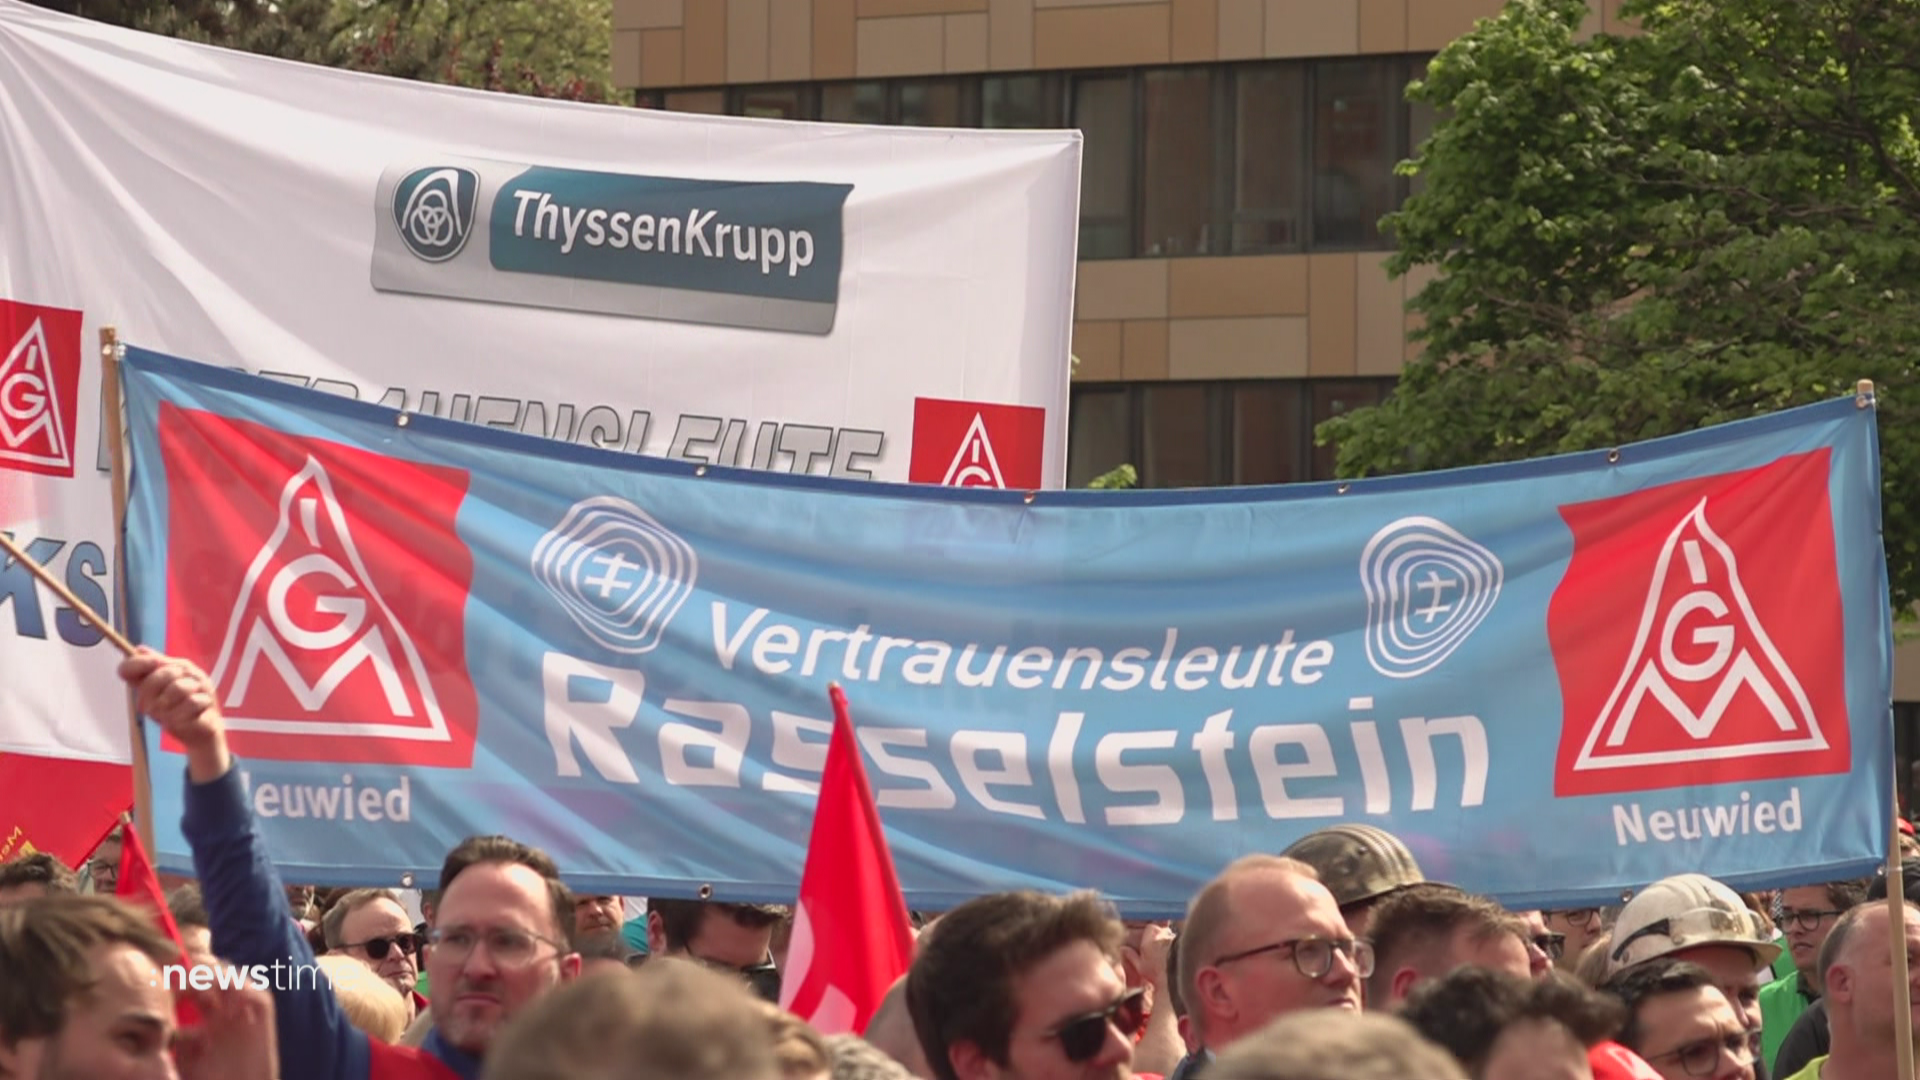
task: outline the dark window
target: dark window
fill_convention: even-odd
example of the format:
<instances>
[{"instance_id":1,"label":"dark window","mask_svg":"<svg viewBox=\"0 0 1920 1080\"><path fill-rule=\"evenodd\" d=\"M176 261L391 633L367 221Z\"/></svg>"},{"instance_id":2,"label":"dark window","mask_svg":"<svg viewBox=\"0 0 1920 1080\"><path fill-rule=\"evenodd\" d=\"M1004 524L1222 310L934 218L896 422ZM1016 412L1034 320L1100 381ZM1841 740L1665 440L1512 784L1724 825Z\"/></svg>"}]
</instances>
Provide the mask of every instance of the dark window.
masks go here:
<instances>
[{"instance_id":1,"label":"dark window","mask_svg":"<svg viewBox=\"0 0 1920 1080\"><path fill-rule=\"evenodd\" d=\"M981 80L981 127L1001 129L1032 129L1057 128L1061 126L1059 85L1055 77L1035 74L991 76Z\"/></svg>"},{"instance_id":2,"label":"dark window","mask_svg":"<svg viewBox=\"0 0 1920 1080\"><path fill-rule=\"evenodd\" d=\"M1399 117L1403 108L1402 66L1370 60L1324 62L1315 69L1316 87L1313 118L1314 242L1323 247L1377 246L1380 240L1379 220L1395 208L1399 185L1395 172L1401 142Z\"/></svg>"},{"instance_id":3,"label":"dark window","mask_svg":"<svg viewBox=\"0 0 1920 1080\"><path fill-rule=\"evenodd\" d=\"M887 85L879 82L833 84L821 87L820 120L840 123L883 124L887 122Z\"/></svg>"},{"instance_id":4,"label":"dark window","mask_svg":"<svg viewBox=\"0 0 1920 1080\"><path fill-rule=\"evenodd\" d=\"M812 119L807 103L810 93L803 87L753 87L736 90L738 100L733 112L741 116L788 120Z\"/></svg>"},{"instance_id":5,"label":"dark window","mask_svg":"<svg viewBox=\"0 0 1920 1080\"><path fill-rule=\"evenodd\" d=\"M1133 459L1134 444L1132 394L1123 386L1088 386L1073 393L1071 409L1068 483L1070 487L1084 487L1094 479L1122 465L1133 464L1137 470L1139 466Z\"/></svg>"},{"instance_id":6,"label":"dark window","mask_svg":"<svg viewBox=\"0 0 1920 1080\"><path fill-rule=\"evenodd\" d=\"M1305 200L1307 161L1304 127L1306 111L1306 69L1301 65L1263 66L1238 69L1234 81L1234 157L1232 207L1232 252L1247 253L1299 250L1305 243Z\"/></svg>"},{"instance_id":7,"label":"dark window","mask_svg":"<svg viewBox=\"0 0 1920 1080\"><path fill-rule=\"evenodd\" d=\"M1213 159L1217 142L1213 124L1213 71L1208 68L1185 68L1148 72L1144 82L1144 207L1141 252L1145 256L1190 256L1211 252L1211 208L1213 201Z\"/></svg>"},{"instance_id":8,"label":"dark window","mask_svg":"<svg viewBox=\"0 0 1920 1080\"><path fill-rule=\"evenodd\" d=\"M907 126L950 128L971 126L968 121L971 110L964 107L963 85L960 80L927 80L902 83L898 88L897 123Z\"/></svg>"},{"instance_id":9,"label":"dark window","mask_svg":"<svg viewBox=\"0 0 1920 1080\"><path fill-rule=\"evenodd\" d=\"M1410 159L1418 154L1423 143L1432 136L1437 122L1437 111L1431 104L1424 102L1407 102L1409 128L1406 157ZM1407 82L1425 79L1427 64L1424 59L1410 62ZM1424 175L1417 175L1408 181L1410 194L1423 190L1426 182Z\"/></svg>"},{"instance_id":10,"label":"dark window","mask_svg":"<svg viewBox=\"0 0 1920 1080\"><path fill-rule=\"evenodd\" d=\"M1159 488L1273 484L1333 479L1334 447L1314 447L1314 427L1324 419L1384 400L1395 380L1385 378L1293 379L1076 385L1073 389L1069 441L1069 486L1078 487L1122 464L1134 465L1143 487Z\"/></svg>"},{"instance_id":11,"label":"dark window","mask_svg":"<svg viewBox=\"0 0 1920 1080\"><path fill-rule=\"evenodd\" d=\"M1133 81L1129 76L1080 78L1074 89L1073 124L1083 132L1081 201L1080 254L1082 258L1118 258L1133 255L1132 232L1135 162L1135 129Z\"/></svg>"},{"instance_id":12,"label":"dark window","mask_svg":"<svg viewBox=\"0 0 1920 1080\"><path fill-rule=\"evenodd\" d=\"M664 95L664 108L669 111L718 115L725 114L727 105L725 92L721 90L670 91Z\"/></svg>"}]
</instances>

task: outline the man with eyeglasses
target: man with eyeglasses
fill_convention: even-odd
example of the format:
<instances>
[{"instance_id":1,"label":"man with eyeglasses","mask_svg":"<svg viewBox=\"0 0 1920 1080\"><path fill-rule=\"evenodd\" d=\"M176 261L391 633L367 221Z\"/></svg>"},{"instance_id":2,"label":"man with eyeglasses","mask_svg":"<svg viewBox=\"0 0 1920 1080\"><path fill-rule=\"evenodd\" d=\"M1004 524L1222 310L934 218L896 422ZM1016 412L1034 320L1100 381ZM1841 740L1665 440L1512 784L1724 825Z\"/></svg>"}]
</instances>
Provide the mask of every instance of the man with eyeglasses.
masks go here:
<instances>
[{"instance_id":1,"label":"man with eyeglasses","mask_svg":"<svg viewBox=\"0 0 1920 1080\"><path fill-rule=\"evenodd\" d=\"M907 977L907 1006L934 1080L1131 1080L1135 1037L1145 1023L1144 990L1126 986L1120 959L1125 929L1111 907L1090 891L1062 897L1030 891L983 896L956 907L924 936Z\"/></svg>"},{"instance_id":2,"label":"man with eyeglasses","mask_svg":"<svg viewBox=\"0 0 1920 1080\"><path fill-rule=\"evenodd\" d=\"M1627 1011L1626 1024L1615 1039L1637 1055L1664 1080L1755 1080L1758 1029L1749 1025L1721 991L1713 974L1696 964L1666 956L1638 964L1612 977L1601 989L1620 999Z\"/></svg>"},{"instance_id":3,"label":"man with eyeglasses","mask_svg":"<svg viewBox=\"0 0 1920 1080\"><path fill-rule=\"evenodd\" d=\"M1762 1060L1771 1065L1790 1030L1807 1008L1820 997L1818 962L1820 949L1838 919L1864 899L1867 881L1839 881L1825 884L1789 888L1782 893L1780 924L1785 933L1795 971L1763 987L1759 998L1763 1021Z\"/></svg>"},{"instance_id":4,"label":"man with eyeglasses","mask_svg":"<svg viewBox=\"0 0 1920 1080\"><path fill-rule=\"evenodd\" d=\"M312 978L316 958L299 926L286 917L286 892L256 828L245 785L229 748L211 680L196 664L143 648L121 663L119 675L135 688L136 707L182 746L187 759L181 830L190 845L213 935L223 960L242 967L261 965L298 975L277 981L273 998L282 1080L478 1080L484 1059L499 1031L534 1000L578 974L581 959L573 949L574 903L548 855L503 837L472 838L455 847L443 864L428 968L434 990L430 1008L432 1027L419 1049L372 1041L350 1023L325 981Z\"/></svg>"},{"instance_id":5,"label":"man with eyeglasses","mask_svg":"<svg viewBox=\"0 0 1920 1080\"><path fill-rule=\"evenodd\" d=\"M1327 1008L1360 1011L1363 982L1374 970L1374 951L1368 942L1354 938L1335 898L1311 865L1288 857L1253 855L1237 860L1199 891L1190 904L1178 947L1178 980L1191 1034L1199 1048L1168 1075L1184 1080L1203 1076L1214 1055L1284 1014Z\"/></svg>"},{"instance_id":6,"label":"man with eyeglasses","mask_svg":"<svg viewBox=\"0 0 1920 1080\"><path fill-rule=\"evenodd\" d=\"M1571 975L1580 958L1591 945L1605 934L1608 924L1603 909L1596 907L1547 911L1542 913L1547 931L1563 935L1562 954L1554 958L1555 966Z\"/></svg>"},{"instance_id":7,"label":"man with eyeglasses","mask_svg":"<svg viewBox=\"0 0 1920 1080\"><path fill-rule=\"evenodd\" d=\"M1828 1055L1812 1059L1804 1068L1784 1080L1884 1080L1898 1075L1899 1057L1909 1057L1920 1069L1920 1021L1913 1024L1914 1041L1902 1047L1896 1041L1892 959L1893 918L1884 903L1859 905L1840 918L1822 945L1818 967L1829 1023L1831 1046ZM1905 902L1901 929L1908 960L1909 1010L1920 1008L1920 969L1920 907Z\"/></svg>"},{"instance_id":8,"label":"man with eyeglasses","mask_svg":"<svg viewBox=\"0 0 1920 1080\"><path fill-rule=\"evenodd\" d=\"M1547 927L1543 912L1536 910L1515 913L1524 926L1532 978L1536 980L1544 979L1564 955L1566 948L1566 935L1552 931Z\"/></svg>"},{"instance_id":9,"label":"man with eyeglasses","mask_svg":"<svg viewBox=\"0 0 1920 1080\"><path fill-rule=\"evenodd\" d=\"M417 957L421 941L397 895L385 889L354 889L340 896L324 914L321 925L327 950L359 960L396 989L409 1006L408 1023L429 1005L427 999L415 992L418 979Z\"/></svg>"},{"instance_id":10,"label":"man with eyeglasses","mask_svg":"<svg viewBox=\"0 0 1920 1080\"><path fill-rule=\"evenodd\" d=\"M1392 896L1375 913L1370 933L1377 964L1367 988L1369 1007L1381 1011L1397 1010L1417 985L1427 980L1441 978L1459 968L1469 966L1501 971L1529 980L1533 978L1534 963L1524 923L1492 901L1450 886L1429 883L1412 886Z\"/></svg>"}]
</instances>

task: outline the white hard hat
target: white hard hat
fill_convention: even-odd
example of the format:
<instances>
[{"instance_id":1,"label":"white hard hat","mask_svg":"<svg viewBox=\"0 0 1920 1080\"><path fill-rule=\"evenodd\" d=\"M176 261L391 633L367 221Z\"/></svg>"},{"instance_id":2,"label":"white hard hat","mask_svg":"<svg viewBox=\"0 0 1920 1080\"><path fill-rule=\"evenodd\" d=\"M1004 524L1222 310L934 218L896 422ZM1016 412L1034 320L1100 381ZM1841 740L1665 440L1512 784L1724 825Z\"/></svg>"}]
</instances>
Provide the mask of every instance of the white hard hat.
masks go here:
<instances>
[{"instance_id":1,"label":"white hard hat","mask_svg":"<svg viewBox=\"0 0 1920 1080\"><path fill-rule=\"evenodd\" d=\"M1610 944L1609 974L1680 951L1709 945L1728 945L1746 948L1756 954L1757 966L1771 965L1783 950L1769 938L1759 915L1748 908L1740 896L1724 884L1703 875L1689 873L1663 879L1647 887L1626 904L1615 923Z\"/></svg>"}]
</instances>

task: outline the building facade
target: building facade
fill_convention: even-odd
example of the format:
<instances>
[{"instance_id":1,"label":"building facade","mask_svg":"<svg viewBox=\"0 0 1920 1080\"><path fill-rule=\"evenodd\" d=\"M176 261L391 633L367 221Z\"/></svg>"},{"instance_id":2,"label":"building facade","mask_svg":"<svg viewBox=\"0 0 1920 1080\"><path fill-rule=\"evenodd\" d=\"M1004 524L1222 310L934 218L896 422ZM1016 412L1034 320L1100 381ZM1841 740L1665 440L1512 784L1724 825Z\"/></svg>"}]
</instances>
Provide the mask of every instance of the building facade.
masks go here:
<instances>
[{"instance_id":1,"label":"building facade","mask_svg":"<svg viewBox=\"0 0 1920 1080\"><path fill-rule=\"evenodd\" d=\"M1136 466L1146 487L1276 483L1331 478L1335 451L1313 445L1313 427L1329 416L1380 400L1412 353L1405 301L1428 280L1419 272L1391 280L1382 266L1392 245L1377 224L1413 190L1395 168L1432 129L1433 115L1404 101L1403 89L1436 51L1502 7L1502 0L613 0L612 58L615 81L645 107L700 113L931 127L1077 127L1085 135L1068 478L1076 487L1124 462ZM1920 702L1920 642L1897 653L1896 700ZM1902 777L1920 733L1920 703L1897 708ZM1590 0L1589 30L1626 31L1615 0Z\"/></svg>"}]
</instances>

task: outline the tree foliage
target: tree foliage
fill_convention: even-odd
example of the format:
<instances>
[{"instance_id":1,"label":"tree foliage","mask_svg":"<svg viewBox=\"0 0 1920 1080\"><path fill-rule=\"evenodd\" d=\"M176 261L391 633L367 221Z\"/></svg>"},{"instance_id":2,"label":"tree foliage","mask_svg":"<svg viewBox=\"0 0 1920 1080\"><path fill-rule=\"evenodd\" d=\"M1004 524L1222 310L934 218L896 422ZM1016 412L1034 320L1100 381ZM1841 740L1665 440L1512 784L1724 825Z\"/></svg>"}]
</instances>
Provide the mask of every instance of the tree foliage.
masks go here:
<instances>
[{"instance_id":1,"label":"tree foliage","mask_svg":"<svg viewBox=\"0 0 1920 1080\"><path fill-rule=\"evenodd\" d=\"M1406 169L1425 185L1385 222L1398 242L1392 272L1433 265L1439 275L1409 303L1424 318L1423 352L1386 403L1326 422L1318 436L1337 445L1343 477L1439 468L1607 447L1847 394L1862 377L1878 384L1887 545L1894 603L1904 611L1920 598L1919 430L1914 427L1913 373L1920 331L1920 151L1912 114L1920 97L1920 0L1628 0L1640 35L1581 37L1586 0L1511 0L1505 10L1441 52L1409 95L1434 104L1445 118Z\"/></svg>"},{"instance_id":2,"label":"tree foliage","mask_svg":"<svg viewBox=\"0 0 1920 1080\"><path fill-rule=\"evenodd\" d=\"M48 0L43 6L151 32L315 64L482 89L599 102L616 100L610 69L611 0L194 0L180 4L149 0Z\"/></svg>"}]
</instances>

